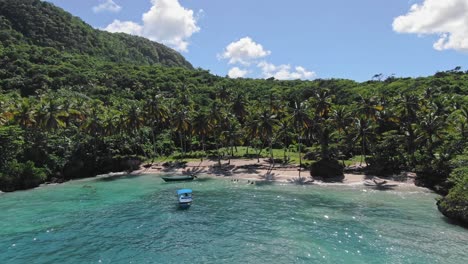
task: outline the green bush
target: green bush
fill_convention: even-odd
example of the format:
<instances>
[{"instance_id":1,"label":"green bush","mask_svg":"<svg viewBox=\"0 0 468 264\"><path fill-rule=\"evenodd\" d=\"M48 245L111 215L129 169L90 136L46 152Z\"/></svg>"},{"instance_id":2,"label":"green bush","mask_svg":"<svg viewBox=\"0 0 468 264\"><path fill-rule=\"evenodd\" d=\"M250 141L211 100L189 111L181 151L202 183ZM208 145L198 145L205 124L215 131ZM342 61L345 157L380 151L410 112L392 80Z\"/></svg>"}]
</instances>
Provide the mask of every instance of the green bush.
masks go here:
<instances>
[{"instance_id":1,"label":"green bush","mask_svg":"<svg viewBox=\"0 0 468 264\"><path fill-rule=\"evenodd\" d=\"M448 195L438 201L437 205L440 211L446 216L452 219L459 221L465 225L468 225L468 168L466 167L454 173L459 174L455 177L458 177L456 185L450 190Z\"/></svg>"},{"instance_id":2,"label":"green bush","mask_svg":"<svg viewBox=\"0 0 468 264\"><path fill-rule=\"evenodd\" d=\"M464 154L458 156L453 159L450 163L454 168L450 175L448 179L449 185L453 186L450 190L448 194L443 198L438 201L437 205L440 211L446 216L452 219L454 219L468 226L468 151L465 150Z\"/></svg>"},{"instance_id":3,"label":"green bush","mask_svg":"<svg viewBox=\"0 0 468 264\"><path fill-rule=\"evenodd\" d=\"M324 180L325 181L341 181L344 179L344 175L343 171L344 167L341 165L339 161L332 159L323 159L321 160L313 163L310 167L310 172L311 176L315 179L320 178Z\"/></svg>"},{"instance_id":4,"label":"green bush","mask_svg":"<svg viewBox=\"0 0 468 264\"><path fill-rule=\"evenodd\" d=\"M0 174L0 191L11 191L31 188L36 187L40 184L44 182L47 178L45 169L35 167L34 163L30 161L24 163L20 163L15 160L7 163L4 169L2 174Z\"/></svg>"}]
</instances>

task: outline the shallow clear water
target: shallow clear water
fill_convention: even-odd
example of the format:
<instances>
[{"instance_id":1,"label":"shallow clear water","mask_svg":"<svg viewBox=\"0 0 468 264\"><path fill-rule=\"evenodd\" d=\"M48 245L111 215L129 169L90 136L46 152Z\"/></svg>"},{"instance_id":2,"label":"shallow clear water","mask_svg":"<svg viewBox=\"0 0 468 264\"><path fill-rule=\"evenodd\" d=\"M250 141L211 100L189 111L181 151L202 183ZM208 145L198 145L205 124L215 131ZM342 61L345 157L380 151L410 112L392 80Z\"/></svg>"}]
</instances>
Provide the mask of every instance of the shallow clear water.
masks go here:
<instances>
[{"instance_id":1,"label":"shallow clear water","mask_svg":"<svg viewBox=\"0 0 468 264\"><path fill-rule=\"evenodd\" d=\"M185 183L166 183L157 175L119 177L111 179L89 179L27 191L0 195L0 263L269 263L468 263L468 230L448 224L437 210L435 204L436 195L421 191L407 192L370 190L363 187L271 185L256 186L243 183L234 183L228 180L208 179ZM194 203L189 210L177 210L175 190L183 187L193 188L194 192Z\"/></svg>"}]
</instances>

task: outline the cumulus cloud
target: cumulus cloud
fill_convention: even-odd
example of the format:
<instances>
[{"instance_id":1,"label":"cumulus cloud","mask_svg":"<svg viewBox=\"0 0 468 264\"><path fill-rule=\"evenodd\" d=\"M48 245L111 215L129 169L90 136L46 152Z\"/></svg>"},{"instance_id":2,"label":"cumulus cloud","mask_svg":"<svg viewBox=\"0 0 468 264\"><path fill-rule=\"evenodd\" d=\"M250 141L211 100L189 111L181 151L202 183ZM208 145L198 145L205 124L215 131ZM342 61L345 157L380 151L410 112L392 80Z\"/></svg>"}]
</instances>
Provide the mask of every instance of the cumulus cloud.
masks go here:
<instances>
[{"instance_id":1,"label":"cumulus cloud","mask_svg":"<svg viewBox=\"0 0 468 264\"><path fill-rule=\"evenodd\" d=\"M179 0L151 0L152 6L149 11L143 14L142 19L142 25L131 21L122 21L116 20L104 29L111 32L122 32L142 36L154 41L163 43L181 51L187 51L189 43L189 38L195 33L200 31L200 29L197 25L197 20L194 14L193 10L187 9L180 5ZM199 14L203 14L201 10Z\"/></svg>"},{"instance_id":2,"label":"cumulus cloud","mask_svg":"<svg viewBox=\"0 0 468 264\"><path fill-rule=\"evenodd\" d=\"M262 45L255 42L249 37L245 37L235 42L230 43L225 49L222 55L219 55L220 58L225 59L229 59L229 64L233 64L238 63L245 65L249 65L257 59L265 57L271 54L271 52L264 49Z\"/></svg>"},{"instance_id":3,"label":"cumulus cloud","mask_svg":"<svg viewBox=\"0 0 468 264\"><path fill-rule=\"evenodd\" d=\"M114 20L114 22L106 27L105 30L111 32L120 32L129 34L134 35L142 35L142 33L143 27L135 22L127 21Z\"/></svg>"},{"instance_id":4,"label":"cumulus cloud","mask_svg":"<svg viewBox=\"0 0 468 264\"><path fill-rule=\"evenodd\" d=\"M284 64L280 65L275 65L264 61L256 65L261 69L263 77L267 78L274 77L275 79L282 80L306 79L311 79L316 76L315 72L306 70L303 66L297 66L293 68L291 65Z\"/></svg>"},{"instance_id":5,"label":"cumulus cloud","mask_svg":"<svg viewBox=\"0 0 468 264\"><path fill-rule=\"evenodd\" d=\"M92 8L94 13L98 13L108 11L106 12L118 13L122 8L112 0L101 0L99 5L95 6Z\"/></svg>"},{"instance_id":6,"label":"cumulus cloud","mask_svg":"<svg viewBox=\"0 0 468 264\"><path fill-rule=\"evenodd\" d=\"M412 5L408 13L394 19L393 24L393 30L400 33L410 33L423 35L430 34L435 34L439 35L439 39L434 43L433 47L437 50L445 50L452 49L460 51L468 51L468 0L425 0L420 4L416 4Z\"/></svg>"},{"instance_id":7,"label":"cumulus cloud","mask_svg":"<svg viewBox=\"0 0 468 264\"><path fill-rule=\"evenodd\" d=\"M248 72L247 70L243 70L237 67L236 67L229 69L228 76L231 78L241 78L245 76Z\"/></svg>"}]
</instances>

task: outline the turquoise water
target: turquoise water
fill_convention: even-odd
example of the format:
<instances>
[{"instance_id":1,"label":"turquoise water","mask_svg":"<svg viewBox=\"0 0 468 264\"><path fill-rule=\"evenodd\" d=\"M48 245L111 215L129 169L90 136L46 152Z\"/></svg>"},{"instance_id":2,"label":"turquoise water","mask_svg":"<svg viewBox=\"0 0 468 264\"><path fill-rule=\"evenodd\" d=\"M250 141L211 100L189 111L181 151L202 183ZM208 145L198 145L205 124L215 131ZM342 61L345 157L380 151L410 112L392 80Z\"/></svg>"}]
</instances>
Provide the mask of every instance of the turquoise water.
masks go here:
<instances>
[{"instance_id":1,"label":"turquoise water","mask_svg":"<svg viewBox=\"0 0 468 264\"><path fill-rule=\"evenodd\" d=\"M265 185L257 186L217 179L204 179L188 183L164 183L158 175L116 177L112 179L89 179L22 192L0 194L0 263L359 263L468 263L468 231L460 227L449 225L438 212L435 205L436 194L420 191L375 191L362 187L326 186ZM175 190L183 187L193 188L194 192L194 203L189 210L178 210L175 204Z\"/></svg>"}]
</instances>

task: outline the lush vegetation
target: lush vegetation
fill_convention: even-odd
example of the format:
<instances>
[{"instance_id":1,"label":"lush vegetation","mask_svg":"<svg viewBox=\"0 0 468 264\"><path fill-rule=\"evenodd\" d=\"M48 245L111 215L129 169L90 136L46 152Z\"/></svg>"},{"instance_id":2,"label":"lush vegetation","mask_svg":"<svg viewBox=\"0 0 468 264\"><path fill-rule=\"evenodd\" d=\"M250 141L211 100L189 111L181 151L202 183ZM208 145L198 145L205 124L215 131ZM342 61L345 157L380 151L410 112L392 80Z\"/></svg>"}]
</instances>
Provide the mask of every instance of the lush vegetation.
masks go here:
<instances>
[{"instance_id":1,"label":"lush vegetation","mask_svg":"<svg viewBox=\"0 0 468 264\"><path fill-rule=\"evenodd\" d=\"M125 34L114 34L94 29L80 19L47 2L38 0L0 0L0 41L5 45L22 44L22 48L26 48L30 45L55 49L48 52L56 53L55 51L75 53L94 57L113 62L132 63L150 65L159 64L167 66L178 66L192 69L192 65L188 62L177 52L161 44L150 41L146 39Z\"/></svg>"},{"instance_id":2,"label":"lush vegetation","mask_svg":"<svg viewBox=\"0 0 468 264\"><path fill-rule=\"evenodd\" d=\"M454 168L449 177L449 183L453 186L447 196L439 200L437 204L441 212L448 217L459 221L465 224L468 224L468 149L465 149L465 152L461 155L457 156L451 163Z\"/></svg>"},{"instance_id":3,"label":"lush vegetation","mask_svg":"<svg viewBox=\"0 0 468 264\"><path fill-rule=\"evenodd\" d=\"M243 155L251 157L268 156L273 162L292 162L290 152L303 153L305 159L320 161L312 166L312 173L326 174L320 164L340 170L340 162L355 157L365 157L369 174L388 175L406 171L417 171L418 183L444 193L454 186L446 201L461 199L466 202L466 173L458 173L466 164L454 170L454 160L467 147L468 89L468 73L458 68L423 78L399 78L392 76L385 78L379 74L369 81L361 83L338 79L307 81L287 81L220 78L200 69L195 70L181 61L172 64L143 51L159 44L121 34L111 34L93 30L78 19L44 2L31 0L15 1L0 0L0 190L9 191L34 187L45 181L59 181L134 168L141 161L176 154L180 158L221 158L233 155L237 146L247 150ZM55 33L48 29L59 22L70 34ZM37 17L42 23L22 23L17 17ZM160 64L184 66L180 67L165 67ZM139 44L128 44L125 39Z\"/></svg>"}]
</instances>

